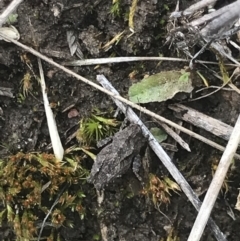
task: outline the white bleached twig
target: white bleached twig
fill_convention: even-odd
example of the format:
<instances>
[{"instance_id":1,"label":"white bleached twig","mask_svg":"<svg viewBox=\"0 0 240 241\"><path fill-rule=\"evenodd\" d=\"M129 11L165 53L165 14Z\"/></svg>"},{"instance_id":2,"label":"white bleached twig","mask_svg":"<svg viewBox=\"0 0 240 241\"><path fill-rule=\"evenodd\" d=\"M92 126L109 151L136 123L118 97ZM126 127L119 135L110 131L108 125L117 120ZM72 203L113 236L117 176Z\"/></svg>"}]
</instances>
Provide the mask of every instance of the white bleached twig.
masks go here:
<instances>
[{"instance_id":1,"label":"white bleached twig","mask_svg":"<svg viewBox=\"0 0 240 241\"><path fill-rule=\"evenodd\" d=\"M164 57L110 57L108 58L87 59L70 61L62 63L62 65L67 66L75 66L94 65L101 64L120 63L124 62L143 61L168 61L185 62L189 62L189 60L180 58ZM217 62L207 61L196 60L196 63L218 65L218 63Z\"/></svg>"},{"instance_id":2,"label":"white bleached twig","mask_svg":"<svg viewBox=\"0 0 240 241\"><path fill-rule=\"evenodd\" d=\"M58 132L54 116L48 101L46 86L44 76L41 62L40 58L38 58L38 62L40 75L40 80L43 98L45 111L48 125L49 132L53 149L54 154L56 158L58 161L62 161L64 152L60 138Z\"/></svg>"},{"instance_id":3,"label":"white bleached twig","mask_svg":"<svg viewBox=\"0 0 240 241\"><path fill-rule=\"evenodd\" d=\"M232 162L233 157L235 152L236 152L238 145L240 141L240 114L233 130L230 138L226 148L219 163L219 164L212 181L203 202L190 234L188 241L199 241L201 237L212 210L216 200L225 178L230 165Z\"/></svg>"},{"instance_id":4,"label":"white bleached twig","mask_svg":"<svg viewBox=\"0 0 240 241\"><path fill-rule=\"evenodd\" d=\"M3 12L0 16L0 27L6 22L9 15L15 11L18 6L23 0L13 0Z\"/></svg>"},{"instance_id":5,"label":"white bleached twig","mask_svg":"<svg viewBox=\"0 0 240 241\"><path fill-rule=\"evenodd\" d=\"M192 189L188 183L173 163L170 158L157 141L148 129L131 108L124 104L120 101L115 98L120 95L117 91L110 83L105 77L104 75L98 75L97 80L102 86L115 94L116 95L111 97L116 104L121 110L125 115L131 123L138 124L141 128L143 134L148 141L149 145L164 165L168 170L172 176L180 186L183 191L195 208L198 210L200 209L201 203L197 196ZM215 223L211 218L209 224L217 240L226 241L226 239Z\"/></svg>"}]
</instances>

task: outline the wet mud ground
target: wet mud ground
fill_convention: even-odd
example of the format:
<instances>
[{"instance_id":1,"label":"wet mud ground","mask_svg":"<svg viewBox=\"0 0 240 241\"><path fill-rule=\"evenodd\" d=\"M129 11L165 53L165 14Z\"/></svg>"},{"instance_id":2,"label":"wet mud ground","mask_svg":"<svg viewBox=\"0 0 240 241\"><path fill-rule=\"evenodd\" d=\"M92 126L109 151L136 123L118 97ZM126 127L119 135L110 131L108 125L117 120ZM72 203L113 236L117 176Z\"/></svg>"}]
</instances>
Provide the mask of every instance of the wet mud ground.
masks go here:
<instances>
[{"instance_id":1,"label":"wet mud ground","mask_svg":"<svg viewBox=\"0 0 240 241\"><path fill-rule=\"evenodd\" d=\"M156 56L161 55L171 57L177 57L177 52L165 44L166 26L167 16L175 7L173 1L139 0L134 20L135 32L131 37L128 28L127 14L131 4L131 0L121 0L118 15L111 13L112 1L104 0L84 0L34 1L26 0L18 7L18 21L14 25L18 30L21 36L21 42L40 51L59 63L78 58L70 55L67 39L67 31L73 31L79 40L80 48L85 58L96 58L114 56ZM80 220L78 216L74 216L74 228L61 227L58 231L61 235L61 240L73 241L100 240L101 230L103 223L107 228L107 240L131 240L154 241L167 240L171 227L175 228L172 240L186 240L189 234L197 213L183 193L176 194L172 193L170 204L166 205L162 204L158 211L150 198L139 194L141 190L141 185L131 171L106 188L102 207L99 208L94 187L86 183L84 205L86 209L85 219ZM36 81L32 80L32 90L23 101L18 93L22 93L21 81L29 69L23 59L28 59L33 67L34 72L38 73L37 58L12 44L1 41L0 46L0 87L12 88L14 98L0 96L1 113L0 118L0 154L2 158L12 152L49 151L50 140L40 88ZM49 102L53 104L53 109L61 139L65 148L78 143L75 139L66 145L66 140L78 127L79 120L90 115L93 109L97 108L104 112L117 108L109 97L102 93L66 74L47 63L43 62L43 66L47 82ZM140 80L146 75L157 73L163 70L179 70L184 68L184 64L169 62L150 62L146 61L96 66L70 67L73 71L95 82L97 74L104 74L121 94L126 98L128 89L131 84ZM212 178L212 167L214 160L221 159L221 152L187 136L181 135L188 142L191 149L190 154L180 148L173 156L173 161L197 193L202 193L200 197L201 201ZM214 220L230 241L239 240L239 228L240 216L239 211L234 209L237 199L239 184L239 164L237 160L234 169L230 173L227 194L223 191L219 196L212 214ZM223 90L207 98L185 104L210 116L233 126L240 110L239 104L240 98L236 92ZM169 103L180 103L179 97L164 103L154 103L145 105L145 107L176 122L174 115L167 107ZM151 152L150 171L158 176L169 175L161 163ZM119 43L113 46L106 51L102 47L116 35L125 29L126 33ZM184 124L187 128L191 128L198 133L226 145L224 141L217 139L210 134L197 128ZM215 240L210 229L206 228L202 240L208 241ZM150 118L138 113L147 125L152 122ZM2 239L6 237L6 225L2 225L1 231ZM73 109L77 111L77 115L73 117L69 114ZM195 88L200 88L204 85L196 81ZM209 77L213 85L220 84L215 80ZM9 1L3 1L1 8L5 7ZM91 160L85 165L90 169L92 164ZM231 209L234 213L234 219L229 214ZM134 77L130 78L132 71L136 71ZM206 56L208 60L215 56ZM56 8L61 12L56 14ZM63 111L70 106L69 110ZM189 99L186 94L184 98Z\"/></svg>"}]
</instances>

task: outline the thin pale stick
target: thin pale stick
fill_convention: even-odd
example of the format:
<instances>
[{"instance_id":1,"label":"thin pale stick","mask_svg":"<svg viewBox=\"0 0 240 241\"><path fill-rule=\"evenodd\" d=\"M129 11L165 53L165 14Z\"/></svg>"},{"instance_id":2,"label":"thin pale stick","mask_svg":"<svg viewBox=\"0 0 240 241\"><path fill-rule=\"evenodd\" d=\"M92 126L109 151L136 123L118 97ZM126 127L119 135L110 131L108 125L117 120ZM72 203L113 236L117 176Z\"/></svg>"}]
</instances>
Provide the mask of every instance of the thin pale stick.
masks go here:
<instances>
[{"instance_id":1,"label":"thin pale stick","mask_svg":"<svg viewBox=\"0 0 240 241\"><path fill-rule=\"evenodd\" d=\"M236 152L238 145L240 141L240 116L239 116L234 128L231 136L225 151L224 152L220 161L212 181L203 202L190 234L188 241L199 241L201 237L212 210L218 195L223 183L228 170L233 158L235 152Z\"/></svg>"},{"instance_id":2,"label":"thin pale stick","mask_svg":"<svg viewBox=\"0 0 240 241\"><path fill-rule=\"evenodd\" d=\"M29 52L45 61L60 69L79 80L89 85L110 96L112 96L126 104L148 115L177 129L213 147L223 152L226 148L214 142L183 127L178 125L175 123L150 111L120 96L115 96L115 94L111 92L89 80L81 76L61 65L52 60L33 49L19 42L9 38L6 36L0 33L0 36L10 41ZM236 158L240 159L240 155L236 154L235 155Z\"/></svg>"},{"instance_id":3,"label":"thin pale stick","mask_svg":"<svg viewBox=\"0 0 240 241\"><path fill-rule=\"evenodd\" d=\"M124 62L143 61L168 61L185 62L189 62L189 60L184 59L180 58L162 57L110 57L108 58L89 59L81 60L77 60L73 61L63 62L62 65L67 66L75 66L94 65L101 64L120 63ZM218 65L218 63L217 62L207 61L203 61L197 60L196 63Z\"/></svg>"},{"instance_id":4,"label":"thin pale stick","mask_svg":"<svg viewBox=\"0 0 240 241\"><path fill-rule=\"evenodd\" d=\"M164 165L168 170L172 176L181 187L183 191L188 198L196 209L199 210L201 203L197 196L192 189L188 183L173 163L170 158L157 141L148 129L131 108L124 104L120 101L114 98L120 94L117 91L110 83L105 77L104 75L98 75L97 80L100 84L110 91L116 95L112 99L125 115L130 122L139 125L145 138L148 140L149 145ZM215 224L213 220L209 220L209 224L217 240L226 240L226 239L219 229L217 225Z\"/></svg>"}]
</instances>

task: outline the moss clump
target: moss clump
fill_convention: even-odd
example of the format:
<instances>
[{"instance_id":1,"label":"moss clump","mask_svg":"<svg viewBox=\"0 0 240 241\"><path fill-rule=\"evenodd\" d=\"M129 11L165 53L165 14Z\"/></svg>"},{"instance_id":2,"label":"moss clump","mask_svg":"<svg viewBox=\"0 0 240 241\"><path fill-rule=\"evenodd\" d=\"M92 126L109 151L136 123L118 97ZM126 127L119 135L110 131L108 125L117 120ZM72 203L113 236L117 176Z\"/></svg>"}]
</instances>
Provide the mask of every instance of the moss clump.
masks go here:
<instances>
[{"instance_id":1,"label":"moss clump","mask_svg":"<svg viewBox=\"0 0 240 241\"><path fill-rule=\"evenodd\" d=\"M177 183L176 183L167 177L163 177L162 179L158 178L157 176L153 174L149 174L149 182L146 188L144 189L142 193L145 195L149 195L151 198L156 208L158 208L162 203L168 205L170 202L171 193L170 192L172 191L176 193L181 190Z\"/></svg>"},{"instance_id":2,"label":"moss clump","mask_svg":"<svg viewBox=\"0 0 240 241\"><path fill-rule=\"evenodd\" d=\"M15 155L10 156L4 160L0 160L0 198L4 204L4 208L0 214L0 222L6 222L13 228L17 241L30 240L37 236L39 228L42 226L44 218L51 208L54 202L57 203L52 210L47 221L52 230L68 223L71 227L71 221L67 218L66 214L68 210L76 212L83 218L84 212L84 208L82 205L83 194L81 188L83 182L88 173L81 165L80 161L75 155L70 155L60 162L55 159L54 155L45 153L24 153L20 152Z\"/></svg>"}]
</instances>

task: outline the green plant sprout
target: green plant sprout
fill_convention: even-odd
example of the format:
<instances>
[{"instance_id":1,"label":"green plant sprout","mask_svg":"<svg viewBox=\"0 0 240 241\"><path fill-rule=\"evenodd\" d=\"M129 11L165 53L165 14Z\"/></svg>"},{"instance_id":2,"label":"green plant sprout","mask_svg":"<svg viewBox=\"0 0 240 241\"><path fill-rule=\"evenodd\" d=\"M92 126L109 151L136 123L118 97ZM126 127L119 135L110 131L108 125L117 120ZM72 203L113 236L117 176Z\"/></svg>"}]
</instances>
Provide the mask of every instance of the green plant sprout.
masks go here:
<instances>
[{"instance_id":1,"label":"green plant sprout","mask_svg":"<svg viewBox=\"0 0 240 241\"><path fill-rule=\"evenodd\" d=\"M120 4L120 0L113 0L112 6L111 7L110 12L114 17L117 16L115 17L120 17L121 11Z\"/></svg>"},{"instance_id":2,"label":"green plant sprout","mask_svg":"<svg viewBox=\"0 0 240 241\"><path fill-rule=\"evenodd\" d=\"M115 119L110 119L96 114L96 115L92 114L91 117L83 119L80 122L80 127L77 132L76 137L79 142L85 144L89 145L91 143L96 142L106 137L112 136L118 129L117 127L119 126L121 122L120 122Z\"/></svg>"},{"instance_id":3,"label":"green plant sprout","mask_svg":"<svg viewBox=\"0 0 240 241\"><path fill-rule=\"evenodd\" d=\"M13 14L13 13L9 15L8 18L7 23L10 25L18 22L18 14Z\"/></svg>"}]
</instances>

